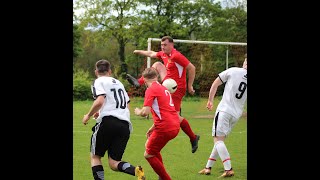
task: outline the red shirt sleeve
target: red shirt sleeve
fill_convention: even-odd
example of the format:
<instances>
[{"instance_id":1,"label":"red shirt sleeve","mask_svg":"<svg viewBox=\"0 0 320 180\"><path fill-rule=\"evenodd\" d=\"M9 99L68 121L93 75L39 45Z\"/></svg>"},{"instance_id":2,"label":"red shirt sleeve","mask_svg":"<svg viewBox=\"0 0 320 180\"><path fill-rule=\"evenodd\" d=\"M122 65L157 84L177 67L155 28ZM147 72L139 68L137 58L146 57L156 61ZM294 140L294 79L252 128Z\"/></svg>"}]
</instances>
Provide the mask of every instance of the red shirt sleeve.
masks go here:
<instances>
[{"instance_id":1,"label":"red shirt sleeve","mask_svg":"<svg viewBox=\"0 0 320 180\"><path fill-rule=\"evenodd\" d=\"M158 51L156 55L158 59L161 59L161 57L163 54L162 50L161 52L160 50L159 53Z\"/></svg>"}]
</instances>

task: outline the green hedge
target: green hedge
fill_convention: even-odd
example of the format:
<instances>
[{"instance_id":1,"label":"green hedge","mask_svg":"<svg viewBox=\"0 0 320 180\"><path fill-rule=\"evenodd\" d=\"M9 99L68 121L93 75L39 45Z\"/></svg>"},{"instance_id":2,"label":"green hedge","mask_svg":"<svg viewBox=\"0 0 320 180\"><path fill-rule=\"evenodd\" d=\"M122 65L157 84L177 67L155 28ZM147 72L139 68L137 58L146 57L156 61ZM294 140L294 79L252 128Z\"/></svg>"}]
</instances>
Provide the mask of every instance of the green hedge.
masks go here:
<instances>
[{"instance_id":1,"label":"green hedge","mask_svg":"<svg viewBox=\"0 0 320 180\"><path fill-rule=\"evenodd\" d=\"M93 82L94 81L90 78L89 77L89 73L85 71L81 70L76 70L73 75L73 100L87 100L92 99L91 85Z\"/></svg>"}]
</instances>

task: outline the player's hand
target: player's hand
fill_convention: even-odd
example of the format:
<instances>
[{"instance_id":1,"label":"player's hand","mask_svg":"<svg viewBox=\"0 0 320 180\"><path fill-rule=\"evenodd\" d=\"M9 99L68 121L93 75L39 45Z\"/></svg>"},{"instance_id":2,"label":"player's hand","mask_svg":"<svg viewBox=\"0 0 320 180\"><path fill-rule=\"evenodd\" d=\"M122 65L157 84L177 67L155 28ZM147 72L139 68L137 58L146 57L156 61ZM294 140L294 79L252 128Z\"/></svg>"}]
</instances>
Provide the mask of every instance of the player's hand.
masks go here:
<instances>
[{"instance_id":1,"label":"player's hand","mask_svg":"<svg viewBox=\"0 0 320 180\"><path fill-rule=\"evenodd\" d=\"M188 86L188 90L189 94L194 95L195 91L193 88L193 86Z\"/></svg>"},{"instance_id":2,"label":"player's hand","mask_svg":"<svg viewBox=\"0 0 320 180\"><path fill-rule=\"evenodd\" d=\"M152 132L150 133L151 132L147 132L146 135L147 138L149 138Z\"/></svg>"},{"instance_id":3,"label":"player's hand","mask_svg":"<svg viewBox=\"0 0 320 180\"><path fill-rule=\"evenodd\" d=\"M90 115L89 117L87 113L86 116L85 114L82 120L82 122L84 125L88 124L88 120L90 119Z\"/></svg>"},{"instance_id":4,"label":"player's hand","mask_svg":"<svg viewBox=\"0 0 320 180\"><path fill-rule=\"evenodd\" d=\"M152 133L154 129L149 129L146 134L147 138L149 138Z\"/></svg>"},{"instance_id":5,"label":"player's hand","mask_svg":"<svg viewBox=\"0 0 320 180\"><path fill-rule=\"evenodd\" d=\"M135 108L134 112L136 115L140 115L141 111L141 109L139 108Z\"/></svg>"},{"instance_id":6,"label":"player's hand","mask_svg":"<svg viewBox=\"0 0 320 180\"><path fill-rule=\"evenodd\" d=\"M93 115L93 119L97 119L99 116L99 112L97 112Z\"/></svg>"},{"instance_id":7,"label":"player's hand","mask_svg":"<svg viewBox=\"0 0 320 180\"><path fill-rule=\"evenodd\" d=\"M209 111L212 111L213 105L213 103L209 101L207 102L207 106L206 106Z\"/></svg>"}]
</instances>

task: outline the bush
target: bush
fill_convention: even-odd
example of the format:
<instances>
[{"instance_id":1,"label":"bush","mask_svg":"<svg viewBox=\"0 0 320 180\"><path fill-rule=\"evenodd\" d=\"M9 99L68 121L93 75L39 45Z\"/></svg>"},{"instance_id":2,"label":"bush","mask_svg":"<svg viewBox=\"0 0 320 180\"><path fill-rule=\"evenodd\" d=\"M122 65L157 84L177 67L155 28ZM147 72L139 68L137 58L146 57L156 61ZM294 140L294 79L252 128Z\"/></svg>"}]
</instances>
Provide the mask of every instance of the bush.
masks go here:
<instances>
[{"instance_id":1,"label":"bush","mask_svg":"<svg viewBox=\"0 0 320 180\"><path fill-rule=\"evenodd\" d=\"M92 99L91 85L93 82L93 80L89 78L89 73L86 71L84 71L79 69L75 71L73 75L73 100L85 100Z\"/></svg>"}]
</instances>

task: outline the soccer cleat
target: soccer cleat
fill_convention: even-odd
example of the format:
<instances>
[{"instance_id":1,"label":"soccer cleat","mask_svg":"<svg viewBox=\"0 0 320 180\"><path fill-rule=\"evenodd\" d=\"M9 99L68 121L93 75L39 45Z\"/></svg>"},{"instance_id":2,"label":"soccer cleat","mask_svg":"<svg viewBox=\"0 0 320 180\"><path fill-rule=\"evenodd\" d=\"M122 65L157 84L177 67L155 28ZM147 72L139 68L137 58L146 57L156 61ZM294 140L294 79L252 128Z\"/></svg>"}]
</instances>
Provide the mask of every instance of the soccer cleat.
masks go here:
<instances>
[{"instance_id":1,"label":"soccer cleat","mask_svg":"<svg viewBox=\"0 0 320 180\"><path fill-rule=\"evenodd\" d=\"M140 85L137 79L130 75L131 74L126 74L126 78L129 83L137 88L141 86Z\"/></svg>"},{"instance_id":2,"label":"soccer cleat","mask_svg":"<svg viewBox=\"0 0 320 180\"><path fill-rule=\"evenodd\" d=\"M198 172L199 174L210 175L211 173L211 169L209 168L205 168Z\"/></svg>"},{"instance_id":3,"label":"soccer cleat","mask_svg":"<svg viewBox=\"0 0 320 180\"><path fill-rule=\"evenodd\" d=\"M233 172L232 168L229 170L225 170L223 174L220 176L219 177L219 178L230 177L234 176L234 170Z\"/></svg>"},{"instance_id":4,"label":"soccer cleat","mask_svg":"<svg viewBox=\"0 0 320 180\"><path fill-rule=\"evenodd\" d=\"M198 135L196 135L196 139L192 142L191 141L192 149L192 153L196 152L196 151L198 148L198 142L200 138L200 136Z\"/></svg>"},{"instance_id":5,"label":"soccer cleat","mask_svg":"<svg viewBox=\"0 0 320 180\"><path fill-rule=\"evenodd\" d=\"M139 177L138 178L138 180L145 180L146 179L144 173L144 172L141 166L137 166L135 169L135 176Z\"/></svg>"}]
</instances>

